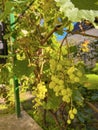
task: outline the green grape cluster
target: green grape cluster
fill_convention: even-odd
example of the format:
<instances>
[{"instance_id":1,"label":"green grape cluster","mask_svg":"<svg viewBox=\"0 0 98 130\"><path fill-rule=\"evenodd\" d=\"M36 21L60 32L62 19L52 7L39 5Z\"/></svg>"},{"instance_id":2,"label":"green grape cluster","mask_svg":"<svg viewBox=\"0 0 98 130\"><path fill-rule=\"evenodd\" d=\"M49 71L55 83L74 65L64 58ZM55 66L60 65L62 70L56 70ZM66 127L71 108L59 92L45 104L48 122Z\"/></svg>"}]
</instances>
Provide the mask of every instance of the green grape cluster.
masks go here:
<instances>
[{"instance_id":1,"label":"green grape cluster","mask_svg":"<svg viewBox=\"0 0 98 130\"><path fill-rule=\"evenodd\" d=\"M54 90L56 96L61 96L62 97L62 101L67 102L65 103L70 103L72 94L72 91L70 87L66 86L65 81L66 81L67 84L67 78L65 79L66 74L67 72L66 73L66 68L64 62L61 62L65 60L61 58L59 61L55 59L50 59L50 63L51 77L51 81L49 85L49 88L52 89L53 89L53 92Z\"/></svg>"},{"instance_id":2,"label":"green grape cluster","mask_svg":"<svg viewBox=\"0 0 98 130\"><path fill-rule=\"evenodd\" d=\"M64 81L63 80L58 78L57 76L53 75L51 77L51 81L49 85L49 88L54 90L56 96L59 96L62 89L64 89Z\"/></svg>"},{"instance_id":3,"label":"green grape cluster","mask_svg":"<svg viewBox=\"0 0 98 130\"><path fill-rule=\"evenodd\" d=\"M54 90L52 91L54 91L56 96L62 96L62 100L65 102L69 103L72 95L72 90L71 89L67 87L68 88L65 88L63 79L59 79L57 76L53 75L52 74L50 85L49 83L49 88L52 89Z\"/></svg>"},{"instance_id":4,"label":"green grape cluster","mask_svg":"<svg viewBox=\"0 0 98 130\"><path fill-rule=\"evenodd\" d=\"M57 68L56 66L57 70L58 71L62 71L63 70L63 66L61 64L57 64Z\"/></svg>"},{"instance_id":5,"label":"green grape cluster","mask_svg":"<svg viewBox=\"0 0 98 130\"><path fill-rule=\"evenodd\" d=\"M71 124L71 120L73 120L74 119L76 114L77 114L77 109L75 108L71 109L69 111L69 116L67 122L69 124Z\"/></svg>"},{"instance_id":6,"label":"green grape cluster","mask_svg":"<svg viewBox=\"0 0 98 130\"><path fill-rule=\"evenodd\" d=\"M69 77L71 83L79 83L81 79L81 78L83 75L81 71L77 68L74 66L70 67L67 71L67 73Z\"/></svg>"},{"instance_id":7,"label":"green grape cluster","mask_svg":"<svg viewBox=\"0 0 98 130\"><path fill-rule=\"evenodd\" d=\"M44 82L40 82L37 86L37 87L33 92L34 97L35 96L34 100L35 104L35 107L41 106L42 104L42 102L46 96L47 90L47 89Z\"/></svg>"},{"instance_id":8,"label":"green grape cluster","mask_svg":"<svg viewBox=\"0 0 98 130\"><path fill-rule=\"evenodd\" d=\"M50 59L49 63L50 61L50 68L51 72L53 72L57 69L56 68L57 63L55 59Z\"/></svg>"},{"instance_id":9,"label":"green grape cluster","mask_svg":"<svg viewBox=\"0 0 98 130\"><path fill-rule=\"evenodd\" d=\"M70 103L72 94L72 90L69 88L65 88L67 89L63 89L61 92L62 96L62 100L66 102L66 103Z\"/></svg>"},{"instance_id":10,"label":"green grape cluster","mask_svg":"<svg viewBox=\"0 0 98 130\"><path fill-rule=\"evenodd\" d=\"M57 72L62 71L60 72L64 71L64 66L65 66L64 62L60 61L59 60L59 63L57 59L50 59L49 64L50 62L50 69L52 73L56 73L54 72L59 71ZM64 65L63 66L63 64L64 64Z\"/></svg>"}]
</instances>

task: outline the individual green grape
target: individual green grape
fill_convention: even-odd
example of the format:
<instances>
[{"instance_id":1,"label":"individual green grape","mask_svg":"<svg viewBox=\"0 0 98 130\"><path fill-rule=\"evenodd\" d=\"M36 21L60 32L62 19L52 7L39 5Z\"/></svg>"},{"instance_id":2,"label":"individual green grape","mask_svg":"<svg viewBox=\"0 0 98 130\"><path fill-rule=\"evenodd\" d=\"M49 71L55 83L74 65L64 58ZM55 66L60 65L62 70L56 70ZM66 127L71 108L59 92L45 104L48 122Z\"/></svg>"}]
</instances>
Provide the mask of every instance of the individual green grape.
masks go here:
<instances>
[{"instance_id":1,"label":"individual green grape","mask_svg":"<svg viewBox=\"0 0 98 130\"><path fill-rule=\"evenodd\" d=\"M67 93L66 89L62 89L61 92L62 96L67 95Z\"/></svg>"},{"instance_id":2,"label":"individual green grape","mask_svg":"<svg viewBox=\"0 0 98 130\"><path fill-rule=\"evenodd\" d=\"M56 83L53 81L51 81L49 85L49 88L52 89L56 86Z\"/></svg>"},{"instance_id":3,"label":"individual green grape","mask_svg":"<svg viewBox=\"0 0 98 130\"><path fill-rule=\"evenodd\" d=\"M67 96L63 96L62 99L64 102L70 103L70 98L66 95Z\"/></svg>"},{"instance_id":4,"label":"individual green grape","mask_svg":"<svg viewBox=\"0 0 98 130\"><path fill-rule=\"evenodd\" d=\"M71 124L71 120L69 118L67 121L67 124Z\"/></svg>"},{"instance_id":5,"label":"individual green grape","mask_svg":"<svg viewBox=\"0 0 98 130\"><path fill-rule=\"evenodd\" d=\"M66 96L63 96L62 99L65 103L67 98L66 97Z\"/></svg>"},{"instance_id":6,"label":"individual green grape","mask_svg":"<svg viewBox=\"0 0 98 130\"><path fill-rule=\"evenodd\" d=\"M74 114L70 113L72 114L69 114L70 119L74 119L75 118Z\"/></svg>"},{"instance_id":7,"label":"individual green grape","mask_svg":"<svg viewBox=\"0 0 98 130\"><path fill-rule=\"evenodd\" d=\"M67 96L66 103L70 103L70 101L71 101L69 97L68 98Z\"/></svg>"},{"instance_id":8,"label":"individual green grape","mask_svg":"<svg viewBox=\"0 0 98 130\"><path fill-rule=\"evenodd\" d=\"M69 88L67 88L66 91L68 96L71 97L72 93L72 90Z\"/></svg>"},{"instance_id":9,"label":"individual green grape","mask_svg":"<svg viewBox=\"0 0 98 130\"><path fill-rule=\"evenodd\" d=\"M55 81L55 78L58 78L54 75L52 75L51 78L52 81Z\"/></svg>"},{"instance_id":10,"label":"individual green grape","mask_svg":"<svg viewBox=\"0 0 98 130\"><path fill-rule=\"evenodd\" d=\"M77 114L77 109L75 108L73 108L72 112L73 110L73 114Z\"/></svg>"},{"instance_id":11,"label":"individual green grape","mask_svg":"<svg viewBox=\"0 0 98 130\"><path fill-rule=\"evenodd\" d=\"M61 92L63 88L64 90L64 85L60 84L62 85L58 85L60 86L60 90Z\"/></svg>"},{"instance_id":12,"label":"individual green grape","mask_svg":"<svg viewBox=\"0 0 98 130\"><path fill-rule=\"evenodd\" d=\"M69 79L73 81L75 77L75 75L70 73L69 78L71 78Z\"/></svg>"},{"instance_id":13,"label":"individual green grape","mask_svg":"<svg viewBox=\"0 0 98 130\"><path fill-rule=\"evenodd\" d=\"M80 79L77 77L75 77L74 80L76 82L80 82Z\"/></svg>"},{"instance_id":14,"label":"individual green grape","mask_svg":"<svg viewBox=\"0 0 98 130\"><path fill-rule=\"evenodd\" d=\"M72 74L75 70L75 67L73 66L69 68L67 72L68 75Z\"/></svg>"},{"instance_id":15,"label":"individual green grape","mask_svg":"<svg viewBox=\"0 0 98 130\"><path fill-rule=\"evenodd\" d=\"M75 74L79 77L83 77L81 76L83 75L81 71L79 71Z\"/></svg>"},{"instance_id":16,"label":"individual green grape","mask_svg":"<svg viewBox=\"0 0 98 130\"><path fill-rule=\"evenodd\" d=\"M57 70L60 71L63 69L62 65L60 64L57 65Z\"/></svg>"},{"instance_id":17,"label":"individual green grape","mask_svg":"<svg viewBox=\"0 0 98 130\"><path fill-rule=\"evenodd\" d=\"M63 85L64 85L64 81L63 80L59 80L58 83L58 84Z\"/></svg>"},{"instance_id":18,"label":"individual green grape","mask_svg":"<svg viewBox=\"0 0 98 130\"><path fill-rule=\"evenodd\" d=\"M60 90L60 86L57 85L53 88L54 92L59 92Z\"/></svg>"},{"instance_id":19,"label":"individual green grape","mask_svg":"<svg viewBox=\"0 0 98 130\"><path fill-rule=\"evenodd\" d=\"M49 63L50 61L50 65L55 66L56 66L56 61L54 59L50 59Z\"/></svg>"},{"instance_id":20,"label":"individual green grape","mask_svg":"<svg viewBox=\"0 0 98 130\"><path fill-rule=\"evenodd\" d=\"M58 80L57 76L53 75L52 75L51 80L55 82L56 83L58 83L59 78Z\"/></svg>"},{"instance_id":21,"label":"individual green grape","mask_svg":"<svg viewBox=\"0 0 98 130\"><path fill-rule=\"evenodd\" d=\"M54 65L53 67L51 64L50 69L52 73L56 70L54 69L56 69Z\"/></svg>"},{"instance_id":22,"label":"individual green grape","mask_svg":"<svg viewBox=\"0 0 98 130\"><path fill-rule=\"evenodd\" d=\"M59 93L56 92L55 95L58 96L59 96Z\"/></svg>"},{"instance_id":23,"label":"individual green grape","mask_svg":"<svg viewBox=\"0 0 98 130\"><path fill-rule=\"evenodd\" d=\"M71 110L73 109L69 110L69 115L72 114L73 114L73 110Z\"/></svg>"}]
</instances>

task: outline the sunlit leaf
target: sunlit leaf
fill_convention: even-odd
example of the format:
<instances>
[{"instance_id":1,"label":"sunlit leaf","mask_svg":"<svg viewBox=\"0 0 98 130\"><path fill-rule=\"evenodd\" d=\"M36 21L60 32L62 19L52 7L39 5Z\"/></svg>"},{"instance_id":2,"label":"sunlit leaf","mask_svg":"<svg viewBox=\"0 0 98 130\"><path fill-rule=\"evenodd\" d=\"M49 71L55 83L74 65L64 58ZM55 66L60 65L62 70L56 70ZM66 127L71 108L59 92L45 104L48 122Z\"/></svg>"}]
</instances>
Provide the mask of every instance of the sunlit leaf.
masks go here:
<instances>
[{"instance_id":1,"label":"sunlit leaf","mask_svg":"<svg viewBox=\"0 0 98 130\"><path fill-rule=\"evenodd\" d=\"M85 83L85 87L89 89L98 89L98 75L94 74L88 74L86 75L87 77L87 81Z\"/></svg>"}]
</instances>

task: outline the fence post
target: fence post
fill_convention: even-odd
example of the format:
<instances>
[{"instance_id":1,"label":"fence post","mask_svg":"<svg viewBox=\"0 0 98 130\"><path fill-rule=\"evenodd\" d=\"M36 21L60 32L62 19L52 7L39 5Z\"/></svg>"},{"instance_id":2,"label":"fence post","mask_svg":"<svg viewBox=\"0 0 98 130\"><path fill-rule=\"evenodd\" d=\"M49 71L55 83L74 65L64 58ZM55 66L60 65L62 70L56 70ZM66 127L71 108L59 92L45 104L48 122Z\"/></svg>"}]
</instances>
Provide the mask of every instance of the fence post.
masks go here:
<instances>
[{"instance_id":1,"label":"fence post","mask_svg":"<svg viewBox=\"0 0 98 130\"><path fill-rule=\"evenodd\" d=\"M14 87L14 92L15 102L15 106L16 112L18 119L21 115L20 104L19 89L19 86L18 79L15 75L14 70L15 62L14 64L15 60L15 56L13 56L12 59L13 73ZM12 32L14 30L14 26L13 23L15 22L15 18L13 13L11 13L10 16L10 21ZM12 35L11 40L11 45L12 43L11 50L13 55L15 55L13 45L13 43L15 39Z\"/></svg>"},{"instance_id":2,"label":"fence post","mask_svg":"<svg viewBox=\"0 0 98 130\"><path fill-rule=\"evenodd\" d=\"M18 118L21 116L20 103L19 90L19 85L17 77L14 76L14 89L15 101L15 105L16 113Z\"/></svg>"}]
</instances>

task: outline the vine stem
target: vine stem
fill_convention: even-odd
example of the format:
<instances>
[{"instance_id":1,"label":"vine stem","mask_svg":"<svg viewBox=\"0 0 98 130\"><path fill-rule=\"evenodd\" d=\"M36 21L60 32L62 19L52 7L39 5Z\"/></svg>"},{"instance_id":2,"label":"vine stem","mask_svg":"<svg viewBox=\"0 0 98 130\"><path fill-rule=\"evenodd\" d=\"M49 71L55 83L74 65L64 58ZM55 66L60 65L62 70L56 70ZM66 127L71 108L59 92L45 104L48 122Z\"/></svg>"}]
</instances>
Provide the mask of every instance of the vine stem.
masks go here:
<instances>
[{"instance_id":1,"label":"vine stem","mask_svg":"<svg viewBox=\"0 0 98 130\"><path fill-rule=\"evenodd\" d=\"M90 37L98 39L98 36L96 36L82 32L69 32L72 34L78 34L84 36Z\"/></svg>"},{"instance_id":2,"label":"vine stem","mask_svg":"<svg viewBox=\"0 0 98 130\"><path fill-rule=\"evenodd\" d=\"M91 103L87 101L86 102L88 105L89 106L97 113L98 113L98 108L97 108Z\"/></svg>"},{"instance_id":3,"label":"vine stem","mask_svg":"<svg viewBox=\"0 0 98 130\"><path fill-rule=\"evenodd\" d=\"M70 48L69 43L67 37L66 37L65 41L66 39L66 45L68 52L68 56L67 54L69 61L70 59L72 66L73 64L73 59L71 55L70 57L71 51L70 53Z\"/></svg>"},{"instance_id":4,"label":"vine stem","mask_svg":"<svg viewBox=\"0 0 98 130\"><path fill-rule=\"evenodd\" d=\"M2 11L4 11L5 5L5 1L3 0L2 1Z\"/></svg>"},{"instance_id":5,"label":"vine stem","mask_svg":"<svg viewBox=\"0 0 98 130\"><path fill-rule=\"evenodd\" d=\"M44 43L47 42L47 41L55 31L57 31L62 25L63 24L58 24L60 25L55 26L45 38L45 40L44 38L41 42L41 46L42 45L46 44Z\"/></svg>"},{"instance_id":6,"label":"vine stem","mask_svg":"<svg viewBox=\"0 0 98 130\"><path fill-rule=\"evenodd\" d=\"M55 121L55 122L59 128L61 130L62 130L62 129L59 122L57 118L56 113L55 113L51 110L49 110L49 111L53 117Z\"/></svg>"}]
</instances>

